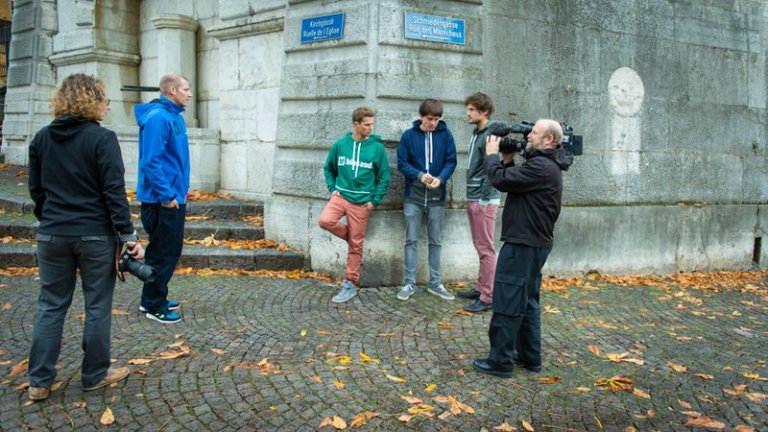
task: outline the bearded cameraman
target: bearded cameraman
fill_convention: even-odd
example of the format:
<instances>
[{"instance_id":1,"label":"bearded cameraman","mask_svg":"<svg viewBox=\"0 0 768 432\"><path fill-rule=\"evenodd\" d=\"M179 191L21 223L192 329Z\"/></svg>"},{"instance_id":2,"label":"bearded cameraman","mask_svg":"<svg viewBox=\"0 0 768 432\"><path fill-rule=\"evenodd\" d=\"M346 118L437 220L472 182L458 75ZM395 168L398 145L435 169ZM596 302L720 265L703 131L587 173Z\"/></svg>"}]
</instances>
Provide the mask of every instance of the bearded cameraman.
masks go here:
<instances>
[{"instance_id":1,"label":"bearded cameraman","mask_svg":"<svg viewBox=\"0 0 768 432\"><path fill-rule=\"evenodd\" d=\"M525 153L526 161L516 166L513 160L514 153L502 153L503 159L499 160L500 137L492 135L487 138L484 169L492 185L500 191L507 193L502 219L501 240L503 244L498 256L493 288L492 315L488 331L491 348L487 358L474 360L473 368L482 373L507 378L511 377L515 363L533 372L541 371L540 287L542 278L541 271L553 246L554 225L560 213L562 193L562 171L567 170L571 162L561 144L563 133L561 125L556 120L542 119L537 121L528 135Z\"/></svg>"}]
</instances>

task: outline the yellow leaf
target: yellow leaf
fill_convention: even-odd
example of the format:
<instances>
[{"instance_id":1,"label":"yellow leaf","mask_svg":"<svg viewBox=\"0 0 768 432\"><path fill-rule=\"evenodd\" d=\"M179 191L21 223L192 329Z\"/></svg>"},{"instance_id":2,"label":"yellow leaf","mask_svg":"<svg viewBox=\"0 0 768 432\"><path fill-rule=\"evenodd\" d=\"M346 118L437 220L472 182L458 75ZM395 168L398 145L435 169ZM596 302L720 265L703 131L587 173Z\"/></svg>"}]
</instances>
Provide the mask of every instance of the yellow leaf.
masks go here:
<instances>
[{"instance_id":1,"label":"yellow leaf","mask_svg":"<svg viewBox=\"0 0 768 432\"><path fill-rule=\"evenodd\" d=\"M366 425L371 418L377 417L381 414L374 412L366 411L359 414L350 420L349 426L353 427L357 427L361 426Z\"/></svg>"},{"instance_id":2,"label":"yellow leaf","mask_svg":"<svg viewBox=\"0 0 768 432\"><path fill-rule=\"evenodd\" d=\"M129 315L129 312L124 311L115 309L114 308L111 312L112 315L115 316Z\"/></svg>"},{"instance_id":3,"label":"yellow leaf","mask_svg":"<svg viewBox=\"0 0 768 432\"><path fill-rule=\"evenodd\" d=\"M387 378L393 381L402 383L403 382L407 382L407 380L406 379L395 376L389 374L385 374Z\"/></svg>"},{"instance_id":4,"label":"yellow leaf","mask_svg":"<svg viewBox=\"0 0 768 432\"><path fill-rule=\"evenodd\" d=\"M364 353L362 352L359 353L359 354L361 358L362 362L369 362L376 363L380 363L380 361L376 359L370 357Z\"/></svg>"},{"instance_id":5,"label":"yellow leaf","mask_svg":"<svg viewBox=\"0 0 768 432\"><path fill-rule=\"evenodd\" d=\"M308 330L301 330L300 335L303 337L305 337L308 332L306 331Z\"/></svg>"},{"instance_id":6,"label":"yellow leaf","mask_svg":"<svg viewBox=\"0 0 768 432\"><path fill-rule=\"evenodd\" d=\"M425 387L424 391L428 392L432 392L436 387L436 385L434 384L430 384Z\"/></svg>"},{"instance_id":7,"label":"yellow leaf","mask_svg":"<svg viewBox=\"0 0 768 432\"><path fill-rule=\"evenodd\" d=\"M314 381L316 383L322 383L322 378L319 376L316 375L311 377L312 381Z\"/></svg>"},{"instance_id":8,"label":"yellow leaf","mask_svg":"<svg viewBox=\"0 0 768 432\"><path fill-rule=\"evenodd\" d=\"M28 369L28 359L25 359L15 365L12 369L8 377L12 377L18 375L22 373L26 373Z\"/></svg>"},{"instance_id":9,"label":"yellow leaf","mask_svg":"<svg viewBox=\"0 0 768 432\"><path fill-rule=\"evenodd\" d=\"M737 425L735 428L735 432L754 432L754 428L748 426L741 424L743 425Z\"/></svg>"},{"instance_id":10,"label":"yellow leaf","mask_svg":"<svg viewBox=\"0 0 768 432\"><path fill-rule=\"evenodd\" d=\"M221 355L228 354L228 352L226 350L214 348L211 348L211 351L219 355Z\"/></svg>"},{"instance_id":11,"label":"yellow leaf","mask_svg":"<svg viewBox=\"0 0 768 432\"><path fill-rule=\"evenodd\" d=\"M505 422L493 428L495 430L501 431L504 432L516 432L517 430L518 429L510 425Z\"/></svg>"},{"instance_id":12,"label":"yellow leaf","mask_svg":"<svg viewBox=\"0 0 768 432\"><path fill-rule=\"evenodd\" d=\"M87 407L87 403L83 401L79 401L81 402L74 402L73 405L76 408L85 408Z\"/></svg>"},{"instance_id":13,"label":"yellow leaf","mask_svg":"<svg viewBox=\"0 0 768 432\"><path fill-rule=\"evenodd\" d=\"M410 395L398 395L407 402L413 404L421 404L423 401L421 399L414 397Z\"/></svg>"},{"instance_id":14,"label":"yellow leaf","mask_svg":"<svg viewBox=\"0 0 768 432\"><path fill-rule=\"evenodd\" d=\"M706 380L711 380L714 378L713 375L706 374L702 373L695 373L697 374L693 374L696 376Z\"/></svg>"},{"instance_id":15,"label":"yellow leaf","mask_svg":"<svg viewBox=\"0 0 768 432\"><path fill-rule=\"evenodd\" d=\"M455 315L456 314L467 316L474 316L474 314L470 312L468 312L462 309L459 309L454 311Z\"/></svg>"},{"instance_id":16,"label":"yellow leaf","mask_svg":"<svg viewBox=\"0 0 768 432\"><path fill-rule=\"evenodd\" d=\"M666 365L668 366L677 372L678 372L682 373L687 371L686 367L667 360Z\"/></svg>"},{"instance_id":17,"label":"yellow leaf","mask_svg":"<svg viewBox=\"0 0 768 432\"><path fill-rule=\"evenodd\" d=\"M598 357L600 356L600 350L598 346L596 345L588 345L588 348L591 353Z\"/></svg>"},{"instance_id":18,"label":"yellow leaf","mask_svg":"<svg viewBox=\"0 0 768 432\"><path fill-rule=\"evenodd\" d=\"M147 359L140 358L136 359L132 359L128 360L128 364L133 365L147 365L151 363L152 361L151 359Z\"/></svg>"},{"instance_id":19,"label":"yellow leaf","mask_svg":"<svg viewBox=\"0 0 768 432\"><path fill-rule=\"evenodd\" d=\"M679 405L683 408L686 409L692 409L692 406L688 403L684 401L680 400L678 400Z\"/></svg>"},{"instance_id":20,"label":"yellow leaf","mask_svg":"<svg viewBox=\"0 0 768 432\"><path fill-rule=\"evenodd\" d=\"M404 423L407 423L415 416L411 415L404 414L399 417L398 416L398 420Z\"/></svg>"},{"instance_id":21,"label":"yellow leaf","mask_svg":"<svg viewBox=\"0 0 768 432\"><path fill-rule=\"evenodd\" d=\"M522 423L522 427L528 432L535 432L535 430L531 424L527 421L526 420L522 420L521 423Z\"/></svg>"},{"instance_id":22,"label":"yellow leaf","mask_svg":"<svg viewBox=\"0 0 768 432\"><path fill-rule=\"evenodd\" d=\"M103 425L108 426L114 423L115 419L111 410L109 407L106 407L100 419L100 423Z\"/></svg>"},{"instance_id":23,"label":"yellow leaf","mask_svg":"<svg viewBox=\"0 0 768 432\"><path fill-rule=\"evenodd\" d=\"M345 387L345 383L341 381L335 381L334 384L337 388L343 388Z\"/></svg>"},{"instance_id":24,"label":"yellow leaf","mask_svg":"<svg viewBox=\"0 0 768 432\"><path fill-rule=\"evenodd\" d=\"M634 388L633 390L633 394L636 396L646 399L651 399L651 396L647 393L637 388Z\"/></svg>"},{"instance_id":25,"label":"yellow leaf","mask_svg":"<svg viewBox=\"0 0 768 432\"><path fill-rule=\"evenodd\" d=\"M559 382L561 378L558 376L552 376L554 377L541 378L537 381L541 384L553 384Z\"/></svg>"},{"instance_id":26,"label":"yellow leaf","mask_svg":"<svg viewBox=\"0 0 768 432\"><path fill-rule=\"evenodd\" d=\"M584 393L592 391L590 390L592 389L585 387L577 387L576 390L580 392L584 392Z\"/></svg>"},{"instance_id":27,"label":"yellow leaf","mask_svg":"<svg viewBox=\"0 0 768 432\"><path fill-rule=\"evenodd\" d=\"M449 329L453 328L453 324L452 323L444 322L438 322L437 326L441 329Z\"/></svg>"},{"instance_id":28,"label":"yellow leaf","mask_svg":"<svg viewBox=\"0 0 768 432\"><path fill-rule=\"evenodd\" d=\"M688 426L693 426L706 428L720 430L725 428L725 424L705 416L690 418L685 425Z\"/></svg>"},{"instance_id":29,"label":"yellow leaf","mask_svg":"<svg viewBox=\"0 0 768 432\"><path fill-rule=\"evenodd\" d=\"M417 415L421 415L426 414L435 409L434 407L429 405L423 404L415 406L414 406L408 409L409 413Z\"/></svg>"},{"instance_id":30,"label":"yellow leaf","mask_svg":"<svg viewBox=\"0 0 768 432\"><path fill-rule=\"evenodd\" d=\"M323 419L319 426L320 428L324 426L329 425L333 427L338 430L342 430L347 427L347 423L341 417L334 415L334 416Z\"/></svg>"}]
</instances>

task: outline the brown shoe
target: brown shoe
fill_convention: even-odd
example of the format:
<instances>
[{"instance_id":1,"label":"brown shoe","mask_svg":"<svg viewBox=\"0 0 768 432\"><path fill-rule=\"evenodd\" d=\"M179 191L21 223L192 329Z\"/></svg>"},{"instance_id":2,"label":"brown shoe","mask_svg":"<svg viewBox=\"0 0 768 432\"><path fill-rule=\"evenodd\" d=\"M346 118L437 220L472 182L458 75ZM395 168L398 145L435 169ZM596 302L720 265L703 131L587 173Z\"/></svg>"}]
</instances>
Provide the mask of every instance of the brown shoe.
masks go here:
<instances>
[{"instance_id":1,"label":"brown shoe","mask_svg":"<svg viewBox=\"0 0 768 432\"><path fill-rule=\"evenodd\" d=\"M99 382L93 386L89 387L83 388L84 391L90 391L107 386L113 383L117 382L126 378L130 374L130 369L127 367L114 368L110 367L107 372L106 376Z\"/></svg>"},{"instance_id":2,"label":"brown shoe","mask_svg":"<svg viewBox=\"0 0 768 432\"><path fill-rule=\"evenodd\" d=\"M50 388L38 387L34 387L30 386L28 389L28 396L30 400L37 401L46 399L49 395L50 391Z\"/></svg>"}]
</instances>

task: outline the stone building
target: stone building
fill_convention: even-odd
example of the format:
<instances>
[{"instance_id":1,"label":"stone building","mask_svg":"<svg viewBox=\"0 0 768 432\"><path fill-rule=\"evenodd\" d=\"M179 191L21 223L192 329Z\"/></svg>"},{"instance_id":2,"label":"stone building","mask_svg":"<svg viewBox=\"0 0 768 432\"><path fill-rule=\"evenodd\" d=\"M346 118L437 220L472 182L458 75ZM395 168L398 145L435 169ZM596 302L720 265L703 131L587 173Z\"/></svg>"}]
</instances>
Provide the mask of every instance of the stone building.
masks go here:
<instances>
[{"instance_id":1,"label":"stone building","mask_svg":"<svg viewBox=\"0 0 768 432\"><path fill-rule=\"evenodd\" d=\"M362 285L399 284L402 278L402 177L396 172L394 147L424 98L437 97L446 104L446 118L459 146L459 167L452 180L442 253L445 280L472 279L477 265L466 222L463 167L471 128L465 123L463 101L470 92L485 91L497 101L496 119L513 122L548 117L566 121L585 137L585 150L565 176L564 210L558 223L555 248L546 268L548 274L660 272L723 268L744 268L767 261L761 242L767 226L768 166L766 162L768 7L763 0L689 2L666 0L566 1L554 0L337 0L15 0L3 150L7 162L25 164L28 140L37 129L51 120L47 100L57 81L73 72L95 73L106 80L113 108L105 124L119 132L130 185L135 181L137 132L131 105L155 97L154 93L121 91L123 85L155 86L163 72L180 72L190 79L195 97L186 112L191 137L193 188L265 200L266 236L307 252L315 270L340 274L346 247L315 225L327 197L321 168L328 147L350 127L350 113L356 106L369 105L377 110L376 129L388 146L393 172L390 194L371 220L366 246Z\"/></svg>"}]
</instances>

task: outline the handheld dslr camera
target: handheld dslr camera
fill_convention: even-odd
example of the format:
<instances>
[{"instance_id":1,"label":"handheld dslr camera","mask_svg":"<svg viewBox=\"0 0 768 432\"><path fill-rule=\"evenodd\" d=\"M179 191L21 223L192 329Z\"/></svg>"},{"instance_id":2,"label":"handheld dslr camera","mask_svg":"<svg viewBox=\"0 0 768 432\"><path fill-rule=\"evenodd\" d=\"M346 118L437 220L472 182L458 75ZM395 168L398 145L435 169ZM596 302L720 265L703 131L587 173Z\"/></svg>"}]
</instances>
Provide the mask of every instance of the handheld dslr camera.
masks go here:
<instances>
[{"instance_id":1,"label":"handheld dslr camera","mask_svg":"<svg viewBox=\"0 0 768 432\"><path fill-rule=\"evenodd\" d=\"M128 272L143 282L152 282L156 279L157 273L154 268L142 262L135 259L129 255L127 250L124 249L118 260L118 271L121 273ZM121 274L121 280L125 280L124 279Z\"/></svg>"},{"instance_id":2,"label":"handheld dslr camera","mask_svg":"<svg viewBox=\"0 0 768 432\"><path fill-rule=\"evenodd\" d=\"M527 137L533 129L534 123L527 121L521 121L520 123L508 124L501 122L493 122L489 124L489 133L493 135L501 137L499 148L500 152L504 153L523 152L527 146ZM574 134L573 128L565 123L560 122L563 132L561 144L569 158L571 157L583 154L583 136ZM514 133L522 135L522 140L507 136Z\"/></svg>"}]
</instances>

